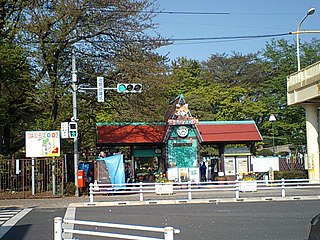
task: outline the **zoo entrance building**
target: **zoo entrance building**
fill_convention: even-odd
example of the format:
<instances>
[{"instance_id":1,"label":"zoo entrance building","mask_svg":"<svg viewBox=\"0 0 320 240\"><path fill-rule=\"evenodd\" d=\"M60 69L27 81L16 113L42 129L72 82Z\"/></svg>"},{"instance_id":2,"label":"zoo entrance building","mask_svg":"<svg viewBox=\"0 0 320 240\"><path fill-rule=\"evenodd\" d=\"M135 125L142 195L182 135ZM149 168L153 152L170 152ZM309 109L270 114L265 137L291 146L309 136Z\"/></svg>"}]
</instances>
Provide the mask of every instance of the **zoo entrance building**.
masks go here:
<instances>
[{"instance_id":1,"label":"zoo entrance building","mask_svg":"<svg viewBox=\"0 0 320 240\"><path fill-rule=\"evenodd\" d=\"M150 123L97 123L97 144L100 148L109 153L118 151L122 152L125 146L128 150L124 156L125 162L129 165L132 170L133 176L139 181L155 181L155 176L161 173L165 173L169 180L182 182L185 181L200 181L200 166L204 161L207 167L206 179L213 180L218 176L223 176L229 180L234 180L237 174L246 173L251 171L251 159L253 146L256 142L263 141L254 121L200 121L192 117L187 104L183 96L179 95L174 101L167 111L164 118L164 122ZM215 149L212 154L203 153L207 146ZM240 148L230 147L235 146L244 146Z\"/></svg>"}]
</instances>

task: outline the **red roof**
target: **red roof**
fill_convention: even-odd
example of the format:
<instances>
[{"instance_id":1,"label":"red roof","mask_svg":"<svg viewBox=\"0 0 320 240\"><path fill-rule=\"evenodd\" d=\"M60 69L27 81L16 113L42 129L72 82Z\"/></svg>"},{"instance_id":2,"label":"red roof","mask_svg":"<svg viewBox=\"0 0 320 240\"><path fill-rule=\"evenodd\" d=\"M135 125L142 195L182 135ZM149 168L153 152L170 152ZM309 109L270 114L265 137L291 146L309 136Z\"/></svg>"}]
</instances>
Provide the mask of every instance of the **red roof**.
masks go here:
<instances>
[{"instance_id":1,"label":"red roof","mask_svg":"<svg viewBox=\"0 0 320 240\"><path fill-rule=\"evenodd\" d=\"M204 143L217 143L228 142L232 143L243 142L253 142L262 141L262 138L254 122L252 121L236 121L232 122L208 122L198 123L197 127Z\"/></svg>"},{"instance_id":2,"label":"red roof","mask_svg":"<svg viewBox=\"0 0 320 240\"><path fill-rule=\"evenodd\" d=\"M153 144L162 144L167 128L165 124L154 125L138 124L97 124L97 143L100 144L116 145ZM262 138L254 122L255 121L241 121L201 122L201 121L196 125L202 139L201 142L209 144L222 143L231 143L254 142L262 141Z\"/></svg>"},{"instance_id":3,"label":"red roof","mask_svg":"<svg viewBox=\"0 0 320 240\"><path fill-rule=\"evenodd\" d=\"M139 144L158 143L162 143L166 129L166 125L103 125L101 126L97 126L97 143L106 144Z\"/></svg>"}]
</instances>

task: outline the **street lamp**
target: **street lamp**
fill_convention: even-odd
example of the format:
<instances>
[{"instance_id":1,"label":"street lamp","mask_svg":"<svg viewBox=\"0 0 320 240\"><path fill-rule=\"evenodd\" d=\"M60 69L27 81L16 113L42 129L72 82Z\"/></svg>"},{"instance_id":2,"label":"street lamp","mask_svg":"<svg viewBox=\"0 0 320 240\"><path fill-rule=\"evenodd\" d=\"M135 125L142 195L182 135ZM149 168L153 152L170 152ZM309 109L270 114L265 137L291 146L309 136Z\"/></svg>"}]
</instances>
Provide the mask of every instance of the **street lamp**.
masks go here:
<instances>
[{"instance_id":1,"label":"street lamp","mask_svg":"<svg viewBox=\"0 0 320 240\"><path fill-rule=\"evenodd\" d=\"M276 120L276 118L274 114L271 114L269 118L269 120L272 124L273 139L273 156L275 156L275 144L274 129L274 123Z\"/></svg>"},{"instance_id":2,"label":"street lamp","mask_svg":"<svg viewBox=\"0 0 320 240\"><path fill-rule=\"evenodd\" d=\"M300 22L298 25L297 30L296 38L297 52L297 63L298 71L300 71L300 53L299 34L301 25L308 16L314 14L314 13L316 9L314 8L310 8L307 13L304 17Z\"/></svg>"}]
</instances>

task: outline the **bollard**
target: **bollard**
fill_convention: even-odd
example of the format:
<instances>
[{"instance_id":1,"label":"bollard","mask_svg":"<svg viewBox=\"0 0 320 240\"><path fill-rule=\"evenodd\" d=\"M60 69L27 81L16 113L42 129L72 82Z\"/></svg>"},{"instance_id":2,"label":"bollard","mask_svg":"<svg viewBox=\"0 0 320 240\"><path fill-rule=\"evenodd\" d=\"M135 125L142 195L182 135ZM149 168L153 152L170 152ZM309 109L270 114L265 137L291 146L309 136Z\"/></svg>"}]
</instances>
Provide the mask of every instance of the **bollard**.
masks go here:
<instances>
[{"instance_id":1,"label":"bollard","mask_svg":"<svg viewBox=\"0 0 320 240\"><path fill-rule=\"evenodd\" d=\"M174 240L174 228L172 227L165 227L164 230L164 240Z\"/></svg>"},{"instance_id":2,"label":"bollard","mask_svg":"<svg viewBox=\"0 0 320 240\"><path fill-rule=\"evenodd\" d=\"M93 203L94 199L93 201L93 198L94 184L92 183L89 184L90 199L90 203Z\"/></svg>"},{"instance_id":3,"label":"bollard","mask_svg":"<svg viewBox=\"0 0 320 240\"><path fill-rule=\"evenodd\" d=\"M192 200L192 194L191 187L191 183L189 180L188 185L188 200Z\"/></svg>"},{"instance_id":4,"label":"bollard","mask_svg":"<svg viewBox=\"0 0 320 240\"><path fill-rule=\"evenodd\" d=\"M140 196L140 201L142 202L144 197L143 196L143 189L142 182L140 182L140 190L139 188Z\"/></svg>"},{"instance_id":5,"label":"bollard","mask_svg":"<svg viewBox=\"0 0 320 240\"><path fill-rule=\"evenodd\" d=\"M284 178L281 179L282 183L282 188L281 193L282 197L285 197L286 193L285 195L285 183Z\"/></svg>"},{"instance_id":6,"label":"bollard","mask_svg":"<svg viewBox=\"0 0 320 240\"><path fill-rule=\"evenodd\" d=\"M237 179L235 183L236 185L236 199L239 199L240 197L239 184L239 180Z\"/></svg>"},{"instance_id":7,"label":"bollard","mask_svg":"<svg viewBox=\"0 0 320 240\"><path fill-rule=\"evenodd\" d=\"M55 217L54 220L54 240L62 240L62 218L60 217Z\"/></svg>"}]
</instances>

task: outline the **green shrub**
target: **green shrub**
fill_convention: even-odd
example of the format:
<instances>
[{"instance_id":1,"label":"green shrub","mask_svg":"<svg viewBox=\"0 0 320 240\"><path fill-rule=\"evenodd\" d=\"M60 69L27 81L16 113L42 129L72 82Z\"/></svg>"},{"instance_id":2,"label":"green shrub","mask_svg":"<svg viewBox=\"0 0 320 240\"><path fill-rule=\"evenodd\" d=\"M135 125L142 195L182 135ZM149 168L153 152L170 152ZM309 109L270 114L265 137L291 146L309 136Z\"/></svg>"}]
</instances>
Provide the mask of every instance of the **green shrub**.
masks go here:
<instances>
[{"instance_id":1,"label":"green shrub","mask_svg":"<svg viewBox=\"0 0 320 240\"><path fill-rule=\"evenodd\" d=\"M74 183L72 182L68 182L67 184L66 182L65 191L65 195L67 196L71 196L75 195L75 192L76 188Z\"/></svg>"},{"instance_id":2,"label":"green shrub","mask_svg":"<svg viewBox=\"0 0 320 240\"><path fill-rule=\"evenodd\" d=\"M257 156L273 156L273 152L271 150L267 149L263 149L259 151L257 151Z\"/></svg>"},{"instance_id":3,"label":"green shrub","mask_svg":"<svg viewBox=\"0 0 320 240\"><path fill-rule=\"evenodd\" d=\"M308 177L307 171L286 171L284 172L275 172L275 179L283 179L281 178L288 179L307 179Z\"/></svg>"},{"instance_id":4,"label":"green shrub","mask_svg":"<svg viewBox=\"0 0 320 240\"><path fill-rule=\"evenodd\" d=\"M281 156L288 156L289 154L290 153L286 151L285 151L278 152L278 155Z\"/></svg>"}]
</instances>

